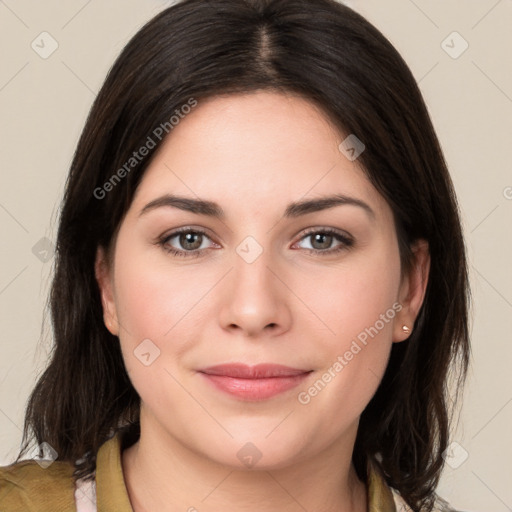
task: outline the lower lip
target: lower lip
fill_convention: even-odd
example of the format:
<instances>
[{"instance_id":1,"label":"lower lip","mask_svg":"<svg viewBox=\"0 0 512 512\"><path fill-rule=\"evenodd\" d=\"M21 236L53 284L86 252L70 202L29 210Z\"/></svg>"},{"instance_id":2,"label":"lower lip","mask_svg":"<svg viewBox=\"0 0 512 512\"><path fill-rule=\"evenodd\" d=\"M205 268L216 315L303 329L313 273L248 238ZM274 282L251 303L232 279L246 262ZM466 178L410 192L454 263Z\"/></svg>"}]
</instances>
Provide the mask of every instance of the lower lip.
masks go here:
<instances>
[{"instance_id":1,"label":"lower lip","mask_svg":"<svg viewBox=\"0 0 512 512\"><path fill-rule=\"evenodd\" d=\"M308 376L310 372L292 376L255 379L247 379L207 374L200 372L210 383L218 389L236 397L246 400L262 400L270 398L293 388L299 385Z\"/></svg>"}]
</instances>

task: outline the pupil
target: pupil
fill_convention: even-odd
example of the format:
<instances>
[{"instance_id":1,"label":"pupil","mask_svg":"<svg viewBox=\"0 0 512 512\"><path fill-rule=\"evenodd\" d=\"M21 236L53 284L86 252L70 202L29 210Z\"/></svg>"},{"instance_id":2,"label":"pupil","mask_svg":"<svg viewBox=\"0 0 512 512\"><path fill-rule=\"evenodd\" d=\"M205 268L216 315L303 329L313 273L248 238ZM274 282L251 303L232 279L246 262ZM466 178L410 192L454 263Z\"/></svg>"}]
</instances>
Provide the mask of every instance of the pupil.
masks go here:
<instances>
[{"instance_id":1,"label":"pupil","mask_svg":"<svg viewBox=\"0 0 512 512\"><path fill-rule=\"evenodd\" d=\"M321 234L316 234L315 237L315 241L319 240L320 244L320 245L324 246L320 248L323 248L327 247L331 244L329 243L326 244L325 241L322 245L322 239L327 239L328 242L330 242L331 235Z\"/></svg>"},{"instance_id":2,"label":"pupil","mask_svg":"<svg viewBox=\"0 0 512 512\"><path fill-rule=\"evenodd\" d=\"M194 233L188 233L184 235L181 235L184 237L185 241L183 245L183 247L187 247L187 243L188 244L192 244L193 247L188 247L190 249L195 249L200 246L200 242L198 246L196 241L195 245L192 238L197 237L201 235Z\"/></svg>"}]
</instances>

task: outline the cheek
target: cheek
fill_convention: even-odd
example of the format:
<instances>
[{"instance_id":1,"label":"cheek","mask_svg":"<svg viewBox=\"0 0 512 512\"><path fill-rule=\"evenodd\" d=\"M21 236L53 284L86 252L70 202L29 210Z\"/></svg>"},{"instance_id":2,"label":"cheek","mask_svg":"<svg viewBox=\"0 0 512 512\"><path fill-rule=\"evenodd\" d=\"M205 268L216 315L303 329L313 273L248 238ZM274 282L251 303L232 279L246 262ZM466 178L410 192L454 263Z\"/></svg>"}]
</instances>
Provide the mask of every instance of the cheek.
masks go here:
<instances>
[{"instance_id":1,"label":"cheek","mask_svg":"<svg viewBox=\"0 0 512 512\"><path fill-rule=\"evenodd\" d=\"M336 279L330 279L324 287L310 296L311 303L317 306L316 310L331 332L328 336L319 337L318 351L322 352L323 367L318 371L318 377L309 388L302 389L298 401L308 408L313 409L336 429L350 419L360 415L377 389L386 368L392 344L393 323L397 313L402 307L397 301L400 278L400 263L398 249L391 245L366 254L354 265L347 265L336 273Z\"/></svg>"},{"instance_id":2,"label":"cheek","mask_svg":"<svg viewBox=\"0 0 512 512\"><path fill-rule=\"evenodd\" d=\"M148 252L141 250L126 251L115 268L116 295L116 308L122 331L133 343L146 338L163 341L168 339L190 322L191 315L196 318L202 307L201 300L215 284L214 279L199 267L186 266L182 268L175 264L173 268L162 255L152 250Z\"/></svg>"},{"instance_id":3,"label":"cheek","mask_svg":"<svg viewBox=\"0 0 512 512\"><path fill-rule=\"evenodd\" d=\"M116 260L115 272L116 310L120 326L120 339L123 356L128 374L137 391L143 396L150 396L152 402L160 400L160 395L155 391L160 388L178 391L178 386L171 376L179 365L182 357L198 340L206 321L205 310L209 302L208 292L212 290L218 280L211 272L201 272L200 267L187 266L181 269L176 265L173 270L167 261L159 255L155 257L156 252L146 253L144 249L136 250L130 247L120 237L118 243L119 254Z\"/></svg>"},{"instance_id":4,"label":"cheek","mask_svg":"<svg viewBox=\"0 0 512 512\"><path fill-rule=\"evenodd\" d=\"M307 287L303 287L302 293L311 309L321 318L326 329L330 331L329 345L341 350L345 344L377 323L377 328L385 334L391 334L392 321L386 321L394 318L397 307L395 303L398 296L400 281L400 263L398 249L391 244L382 245L376 250L363 252L351 259L349 258L336 269L330 269L328 273L323 269L319 269L316 275L309 276ZM389 312L383 321L380 316ZM332 340L339 340L334 344Z\"/></svg>"}]
</instances>

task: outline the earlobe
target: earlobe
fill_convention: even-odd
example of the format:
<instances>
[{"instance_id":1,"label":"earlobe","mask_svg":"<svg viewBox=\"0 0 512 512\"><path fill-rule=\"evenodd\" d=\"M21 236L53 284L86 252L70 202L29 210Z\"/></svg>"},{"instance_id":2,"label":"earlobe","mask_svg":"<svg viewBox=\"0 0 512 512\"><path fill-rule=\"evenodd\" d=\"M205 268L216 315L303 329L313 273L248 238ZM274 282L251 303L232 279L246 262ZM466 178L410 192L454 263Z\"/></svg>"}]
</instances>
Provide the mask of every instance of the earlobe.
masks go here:
<instances>
[{"instance_id":1,"label":"earlobe","mask_svg":"<svg viewBox=\"0 0 512 512\"><path fill-rule=\"evenodd\" d=\"M413 259L410 272L403 280L400 289L400 304L402 304L402 309L396 319L393 341L398 342L404 341L409 338L412 332L414 323L423 303L427 287L430 269L430 254L428 242L424 239L420 239L415 242L412 247Z\"/></svg>"},{"instance_id":2,"label":"earlobe","mask_svg":"<svg viewBox=\"0 0 512 512\"><path fill-rule=\"evenodd\" d=\"M113 288L111 275L105 251L103 247L99 246L97 249L95 263L95 277L98 284L100 294L102 303L104 324L113 335L118 336L119 332L119 327L114 299Z\"/></svg>"}]
</instances>

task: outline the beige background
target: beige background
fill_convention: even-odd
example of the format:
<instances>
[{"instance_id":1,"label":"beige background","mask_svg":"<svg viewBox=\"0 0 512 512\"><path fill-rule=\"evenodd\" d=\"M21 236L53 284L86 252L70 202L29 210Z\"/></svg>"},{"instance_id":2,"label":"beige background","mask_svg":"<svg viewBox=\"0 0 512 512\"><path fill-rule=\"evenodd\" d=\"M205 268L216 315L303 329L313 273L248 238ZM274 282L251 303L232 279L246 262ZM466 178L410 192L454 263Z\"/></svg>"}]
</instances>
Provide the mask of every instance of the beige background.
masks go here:
<instances>
[{"instance_id":1,"label":"beige background","mask_svg":"<svg viewBox=\"0 0 512 512\"><path fill-rule=\"evenodd\" d=\"M512 280L512 175L511 171L512 103L512 71L510 61L512 41L512 0L429 1L425 0L354 0L347 3L369 19L391 40L407 61L419 83L439 134L460 200L468 248L474 298L473 361L458 429L454 434L455 445L438 492L460 510L500 512L512 509L512 380L511 376ZM0 360L0 464L11 463L19 447L25 402L52 344L48 321L43 325L43 311L53 259L41 239L55 240L56 215L70 161L89 108L111 64L129 38L150 18L171 2L132 0L78 0L37 2L25 0L0 0L0 114L2 119L0 137L0 217L1 235L0 276L1 353ZM40 53L51 50L51 38L40 33L47 31L59 46L46 60L31 48L32 41Z\"/></svg>"}]
</instances>

